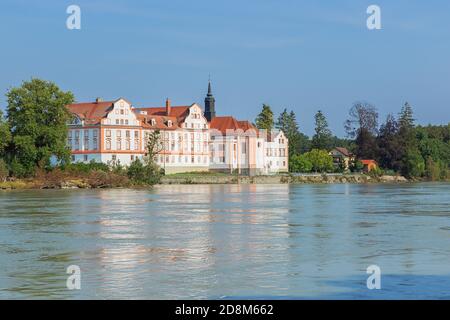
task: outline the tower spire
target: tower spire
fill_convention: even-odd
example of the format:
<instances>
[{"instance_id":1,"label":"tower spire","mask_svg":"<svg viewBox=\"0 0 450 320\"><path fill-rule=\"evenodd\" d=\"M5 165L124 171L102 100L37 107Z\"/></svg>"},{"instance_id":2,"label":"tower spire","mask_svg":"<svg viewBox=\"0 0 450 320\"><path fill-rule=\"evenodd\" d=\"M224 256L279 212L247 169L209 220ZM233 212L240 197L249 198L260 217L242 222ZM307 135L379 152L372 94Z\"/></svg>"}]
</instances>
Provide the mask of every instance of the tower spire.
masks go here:
<instances>
[{"instance_id":1,"label":"tower spire","mask_svg":"<svg viewBox=\"0 0 450 320\"><path fill-rule=\"evenodd\" d=\"M208 91L205 100L205 116L209 123L216 115L215 110L215 99L212 93L210 76L209 78L208 83Z\"/></svg>"}]
</instances>

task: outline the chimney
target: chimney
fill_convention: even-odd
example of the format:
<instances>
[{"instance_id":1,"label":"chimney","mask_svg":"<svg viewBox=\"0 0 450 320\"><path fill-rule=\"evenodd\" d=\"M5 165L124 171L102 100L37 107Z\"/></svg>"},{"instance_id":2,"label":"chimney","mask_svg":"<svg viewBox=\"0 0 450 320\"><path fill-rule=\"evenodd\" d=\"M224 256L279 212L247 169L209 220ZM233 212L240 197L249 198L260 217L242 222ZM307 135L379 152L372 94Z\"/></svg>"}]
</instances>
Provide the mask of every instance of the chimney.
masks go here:
<instances>
[{"instance_id":1,"label":"chimney","mask_svg":"<svg viewBox=\"0 0 450 320\"><path fill-rule=\"evenodd\" d=\"M96 98L96 103L103 102L103 99L99 97Z\"/></svg>"},{"instance_id":2,"label":"chimney","mask_svg":"<svg viewBox=\"0 0 450 320\"><path fill-rule=\"evenodd\" d=\"M171 102L168 97L166 100L166 115L169 116L170 116L171 110Z\"/></svg>"}]
</instances>

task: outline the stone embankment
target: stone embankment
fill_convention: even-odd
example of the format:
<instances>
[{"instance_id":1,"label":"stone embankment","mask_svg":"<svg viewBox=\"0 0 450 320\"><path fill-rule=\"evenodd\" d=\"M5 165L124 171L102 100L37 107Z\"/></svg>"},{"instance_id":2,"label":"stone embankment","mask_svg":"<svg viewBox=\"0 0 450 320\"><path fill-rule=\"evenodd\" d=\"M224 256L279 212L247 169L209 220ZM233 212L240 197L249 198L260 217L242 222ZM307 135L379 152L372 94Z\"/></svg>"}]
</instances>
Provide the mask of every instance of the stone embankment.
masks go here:
<instances>
[{"instance_id":1,"label":"stone embankment","mask_svg":"<svg viewBox=\"0 0 450 320\"><path fill-rule=\"evenodd\" d=\"M401 176L389 176L373 177L366 175L359 174L351 175L337 175L333 174L325 175L318 174L316 175L281 175L259 176L234 176L230 175L218 176L209 175L175 176L167 176L163 177L161 183L164 184L281 184L285 183L296 184L315 184L324 183L328 184L339 183L394 183L408 182L408 180Z\"/></svg>"}]
</instances>

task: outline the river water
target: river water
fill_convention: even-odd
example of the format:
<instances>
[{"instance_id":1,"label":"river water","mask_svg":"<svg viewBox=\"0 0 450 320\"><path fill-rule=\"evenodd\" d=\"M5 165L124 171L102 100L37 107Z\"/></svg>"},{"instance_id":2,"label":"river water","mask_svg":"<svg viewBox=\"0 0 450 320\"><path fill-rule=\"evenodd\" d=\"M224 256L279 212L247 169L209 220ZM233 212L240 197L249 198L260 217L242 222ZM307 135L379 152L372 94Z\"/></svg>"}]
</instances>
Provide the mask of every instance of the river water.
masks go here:
<instances>
[{"instance_id":1,"label":"river water","mask_svg":"<svg viewBox=\"0 0 450 320\"><path fill-rule=\"evenodd\" d=\"M431 184L309 185L160 185L151 190L72 190L0 191L0 299L279 299L450 299L450 184ZM75 264L81 268L81 290L68 290L66 268ZM377 265L381 271L381 289L368 290L367 285L367 267Z\"/></svg>"}]
</instances>

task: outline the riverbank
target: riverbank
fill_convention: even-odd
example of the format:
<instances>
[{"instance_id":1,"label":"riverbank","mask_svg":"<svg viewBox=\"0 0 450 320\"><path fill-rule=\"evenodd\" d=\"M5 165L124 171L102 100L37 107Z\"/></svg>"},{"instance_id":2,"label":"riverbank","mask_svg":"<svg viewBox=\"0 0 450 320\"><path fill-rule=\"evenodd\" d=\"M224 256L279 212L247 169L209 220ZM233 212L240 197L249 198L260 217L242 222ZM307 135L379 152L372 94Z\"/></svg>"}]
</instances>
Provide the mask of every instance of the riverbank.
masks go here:
<instances>
[{"instance_id":1,"label":"riverbank","mask_svg":"<svg viewBox=\"0 0 450 320\"><path fill-rule=\"evenodd\" d=\"M420 182L425 180L409 180L402 176L394 176L386 175L378 177L374 177L363 174L321 174L291 175L287 174L263 176L242 176L223 174L209 174L188 173L163 176L159 184L166 185L176 184L180 185L203 184L346 184L395 183ZM52 189L90 189L113 188L148 188L152 186L145 186L141 185L137 186L124 181L121 183L117 181L112 181L99 183L88 179L68 179L60 181L43 181L39 179L20 179L12 181L0 182L0 190Z\"/></svg>"},{"instance_id":2,"label":"riverbank","mask_svg":"<svg viewBox=\"0 0 450 320\"><path fill-rule=\"evenodd\" d=\"M373 183L404 183L409 181L405 177L399 176L390 176L372 177L368 175L360 174L319 174L297 175L291 175L287 174L281 175L257 176L216 175L178 174L180 175L170 175L162 177L161 184L319 184L323 183L327 184L346 183L358 184Z\"/></svg>"}]
</instances>

